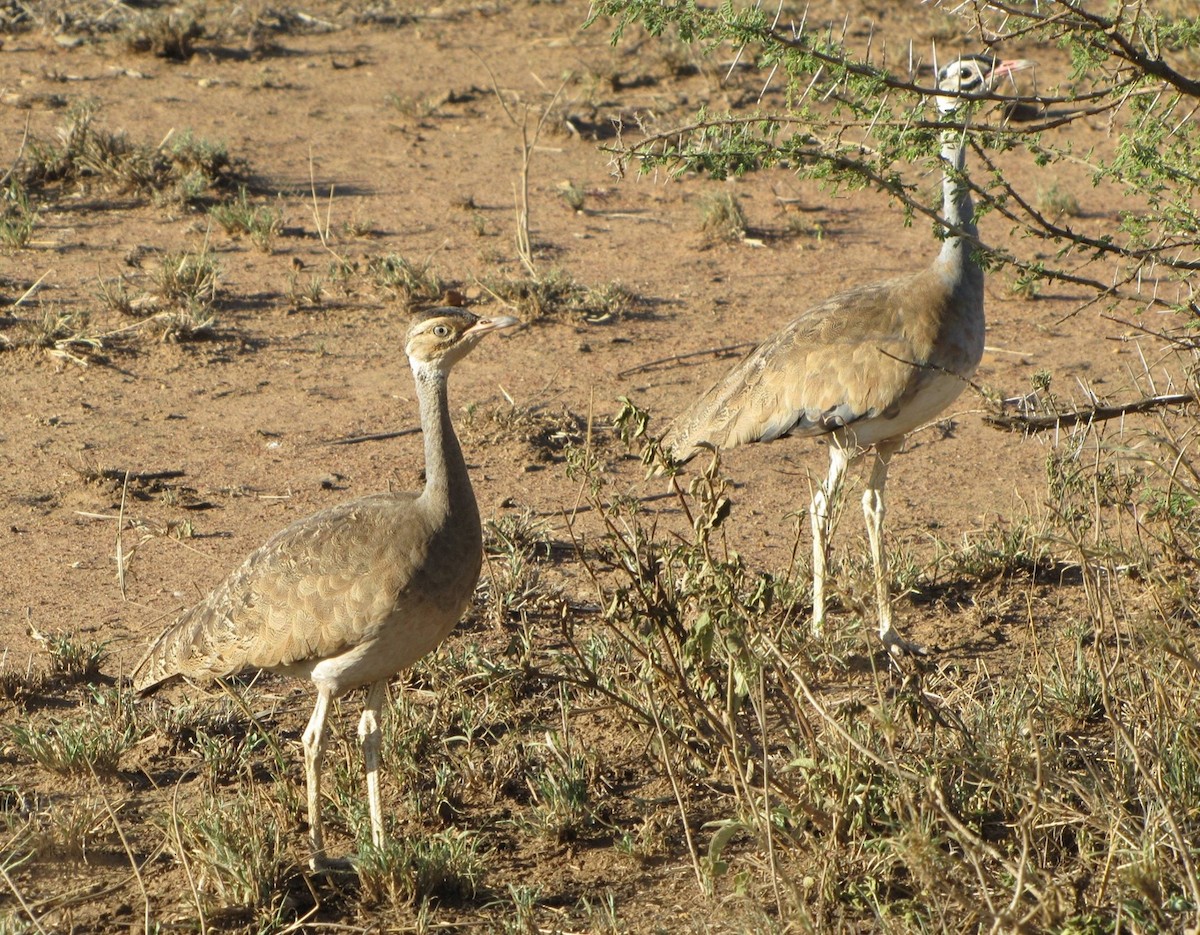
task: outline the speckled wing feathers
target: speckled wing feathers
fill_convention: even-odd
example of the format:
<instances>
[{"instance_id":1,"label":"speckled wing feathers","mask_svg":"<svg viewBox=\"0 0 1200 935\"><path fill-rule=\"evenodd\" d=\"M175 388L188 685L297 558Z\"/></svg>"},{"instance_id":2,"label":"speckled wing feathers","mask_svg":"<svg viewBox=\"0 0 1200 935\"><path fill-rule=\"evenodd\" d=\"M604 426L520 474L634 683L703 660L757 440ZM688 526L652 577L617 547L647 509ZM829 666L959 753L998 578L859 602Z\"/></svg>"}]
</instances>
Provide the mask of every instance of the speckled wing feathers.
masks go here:
<instances>
[{"instance_id":1,"label":"speckled wing feathers","mask_svg":"<svg viewBox=\"0 0 1200 935\"><path fill-rule=\"evenodd\" d=\"M155 641L134 672L135 687L142 692L177 674L200 679L228 675L249 668L282 669L335 657L374 638L403 611L428 612L424 604L442 592L469 596L479 569L476 560L472 581L428 582L429 550L439 539L420 527L425 519L412 494L378 494L336 506L285 527L254 552L200 603L186 612ZM472 577L469 543L466 556L442 566L457 578ZM463 607L443 608L455 620Z\"/></svg>"},{"instance_id":2,"label":"speckled wing feathers","mask_svg":"<svg viewBox=\"0 0 1200 935\"><path fill-rule=\"evenodd\" d=\"M805 311L772 339L751 351L734 369L670 426L662 442L677 460L688 460L703 442L724 448L757 441L769 441L786 434L817 435L869 420L891 418L929 382L956 373L966 378L973 372L982 350L982 321L974 335L956 341L950 319L962 314L960 297L931 269L915 275L860 287L839 294Z\"/></svg>"}]
</instances>

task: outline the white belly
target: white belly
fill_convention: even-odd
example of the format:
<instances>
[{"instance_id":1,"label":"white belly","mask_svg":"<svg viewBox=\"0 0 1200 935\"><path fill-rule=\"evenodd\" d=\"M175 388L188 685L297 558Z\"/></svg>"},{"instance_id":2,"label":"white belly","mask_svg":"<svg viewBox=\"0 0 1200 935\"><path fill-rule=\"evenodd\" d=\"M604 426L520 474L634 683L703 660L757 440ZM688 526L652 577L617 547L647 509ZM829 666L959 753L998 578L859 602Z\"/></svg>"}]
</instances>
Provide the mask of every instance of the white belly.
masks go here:
<instances>
[{"instance_id":1,"label":"white belly","mask_svg":"<svg viewBox=\"0 0 1200 935\"><path fill-rule=\"evenodd\" d=\"M866 449L879 442L900 437L929 422L946 409L961 393L967 384L966 380L956 375L940 374L929 380L903 405L894 417L877 416L858 420L834 432L834 443L846 449Z\"/></svg>"}]
</instances>

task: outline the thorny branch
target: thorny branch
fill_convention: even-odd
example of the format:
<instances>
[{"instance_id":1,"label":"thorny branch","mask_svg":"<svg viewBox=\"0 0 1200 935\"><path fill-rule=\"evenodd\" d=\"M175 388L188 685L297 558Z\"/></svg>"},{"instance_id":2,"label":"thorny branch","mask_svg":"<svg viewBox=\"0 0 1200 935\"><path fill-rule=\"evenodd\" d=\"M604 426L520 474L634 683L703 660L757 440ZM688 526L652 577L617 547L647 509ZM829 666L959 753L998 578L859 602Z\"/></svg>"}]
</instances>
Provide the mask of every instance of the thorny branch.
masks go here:
<instances>
[{"instance_id":1,"label":"thorny branch","mask_svg":"<svg viewBox=\"0 0 1200 935\"><path fill-rule=\"evenodd\" d=\"M1131 414L1147 412L1193 402L1197 399L1192 393L1177 393L1145 398L1127 403L1109 406L1099 405L1048 415L1032 415L1020 413L983 416L984 422L994 428L1009 431L1020 431L1029 434L1050 430L1067 428L1080 424L1089 424L1121 417Z\"/></svg>"}]
</instances>

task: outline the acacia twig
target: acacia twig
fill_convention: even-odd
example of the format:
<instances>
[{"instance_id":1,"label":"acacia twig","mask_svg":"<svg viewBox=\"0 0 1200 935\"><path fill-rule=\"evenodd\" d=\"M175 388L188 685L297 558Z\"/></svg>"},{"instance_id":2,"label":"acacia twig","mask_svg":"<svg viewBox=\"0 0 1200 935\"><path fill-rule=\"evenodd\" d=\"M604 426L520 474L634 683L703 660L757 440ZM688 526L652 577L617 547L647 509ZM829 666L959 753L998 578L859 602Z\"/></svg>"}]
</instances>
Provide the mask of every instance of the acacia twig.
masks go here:
<instances>
[{"instance_id":1,"label":"acacia twig","mask_svg":"<svg viewBox=\"0 0 1200 935\"><path fill-rule=\"evenodd\" d=\"M1151 411L1169 406L1180 405L1195 401L1196 397L1191 392L1153 396L1123 404L1107 406L1099 405L1051 415L1003 414L984 416L984 422L996 429L1008 431L1021 431L1028 434L1055 429L1067 428L1083 423L1091 423L1122 417L1129 414Z\"/></svg>"}]
</instances>

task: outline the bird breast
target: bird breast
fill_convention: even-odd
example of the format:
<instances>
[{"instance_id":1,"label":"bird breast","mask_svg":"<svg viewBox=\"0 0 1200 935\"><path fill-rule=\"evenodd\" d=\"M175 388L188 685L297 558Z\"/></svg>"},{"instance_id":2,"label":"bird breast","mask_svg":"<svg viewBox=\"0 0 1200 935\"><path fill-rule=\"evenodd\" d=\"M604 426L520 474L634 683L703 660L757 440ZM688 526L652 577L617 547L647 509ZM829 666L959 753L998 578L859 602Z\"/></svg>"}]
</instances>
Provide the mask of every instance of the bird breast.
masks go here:
<instances>
[{"instance_id":1,"label":"bird breast","mask_svg":"<svg viewBox=\"0 0 1200 935\"><path fill-rule=\"evenodd\" d=\"M272 668L292 674L306 674L319 686L326 683L335 695L388 677L408 667L435 648L459 620L473 594L481 567L482 545L478 521L463 524L421 508L420 499L379 497L373 505L376 523L356 523L354 533L344 545L348 568L343 576L312 576L306 580L312 593L304 613L314 625L319 617L325 619L319 646L293 646ZM284 631L294 636L298 629L294 623Z\"/></svg>"},{"instance_id":2,"label":"bird breast","mask_svg":"<svg viewBox=\"0 0 1200 935\"><path fill-rule=\"evenodd\" d=\"M377 494L341 504L295 522L271 537L206 597L164 632L148 653L135 679L140 691L174 675L208 679L255 667L310 678L325 684L335 695L394 674L429 652L454 625L474 592L483 556L477 512L465 517L430 507L412 494Z\"/></svg>"}]
</instances>

